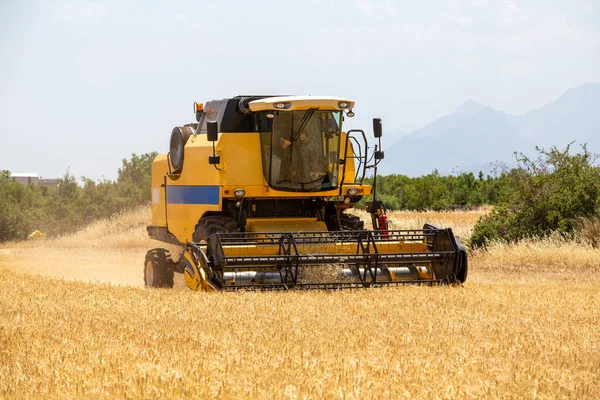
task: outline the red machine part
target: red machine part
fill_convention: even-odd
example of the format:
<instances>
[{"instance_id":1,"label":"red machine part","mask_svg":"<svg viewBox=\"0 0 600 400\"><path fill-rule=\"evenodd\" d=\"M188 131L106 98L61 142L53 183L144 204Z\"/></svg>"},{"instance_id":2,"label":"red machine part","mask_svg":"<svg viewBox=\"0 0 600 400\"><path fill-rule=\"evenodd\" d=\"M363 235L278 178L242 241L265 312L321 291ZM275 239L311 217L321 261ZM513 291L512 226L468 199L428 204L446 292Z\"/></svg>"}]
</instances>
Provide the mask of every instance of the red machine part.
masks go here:
<instances>
[{"instance_id":1,"label":"red machine part","mask_svg":"<svg viewBox=\"0 0 600 400\"><path fill-rule=\"evenodd\" d=\"M378 227L381 232L382 236L387 236L389 235L388 228L388 222L386 214L382 211L380 211L378 217Z\"/></svg>"}]
</instances>

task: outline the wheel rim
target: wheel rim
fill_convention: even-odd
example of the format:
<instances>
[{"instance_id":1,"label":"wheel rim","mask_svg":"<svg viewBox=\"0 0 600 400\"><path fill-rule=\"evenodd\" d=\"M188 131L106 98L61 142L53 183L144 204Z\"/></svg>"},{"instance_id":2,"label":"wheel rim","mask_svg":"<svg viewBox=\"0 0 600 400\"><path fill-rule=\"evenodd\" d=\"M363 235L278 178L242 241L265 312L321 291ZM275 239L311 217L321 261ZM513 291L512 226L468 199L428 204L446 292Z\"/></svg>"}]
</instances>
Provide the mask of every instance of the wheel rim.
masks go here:
<instances>
[{"instance_id":1,"label":"wheel rim","mask_svg":"<svg viewBox=\"0 0 600 400\"><path fill-rule=\"evenodd\" d=\"M155 286L154 285L154 266L151 260L146 263L145 270L146 286L151 287Z\"/></svg>"}]
</instances>

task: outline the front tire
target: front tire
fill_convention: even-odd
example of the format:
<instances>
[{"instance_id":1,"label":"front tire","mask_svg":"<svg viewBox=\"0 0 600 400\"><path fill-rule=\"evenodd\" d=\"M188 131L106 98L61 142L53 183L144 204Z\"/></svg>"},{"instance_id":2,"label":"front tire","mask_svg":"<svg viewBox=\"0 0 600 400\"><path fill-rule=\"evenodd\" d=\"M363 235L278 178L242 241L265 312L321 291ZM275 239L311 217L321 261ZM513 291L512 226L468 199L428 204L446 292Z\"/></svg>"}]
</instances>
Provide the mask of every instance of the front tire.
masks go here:
<instances>
[{"instance_id":1,"label":"front tire","mask_svg":"<svg viewBox=\"0 0 600 400\"><path fill-rule=\"evenodd\" d=\"M217 233L225 233L238 231L237 223L233 218L227 215L210 215L212 216L202 217L196 227L193 237L193 241L197 243L201 241L206 241L211 236Z\"/></svg>"},{"instance_id":2,"label":"front tire","mask_svg":"<svg viewBox=\"0 0 600 400\"><path fill-rule=\"evenodd\" d=\"M169 252L164 249L156 248L147 252L144 265L144 281L146 287L159 288L172 288L174 285L174 270L176 266L171 257Z\"/></svg>"}]
</instances>

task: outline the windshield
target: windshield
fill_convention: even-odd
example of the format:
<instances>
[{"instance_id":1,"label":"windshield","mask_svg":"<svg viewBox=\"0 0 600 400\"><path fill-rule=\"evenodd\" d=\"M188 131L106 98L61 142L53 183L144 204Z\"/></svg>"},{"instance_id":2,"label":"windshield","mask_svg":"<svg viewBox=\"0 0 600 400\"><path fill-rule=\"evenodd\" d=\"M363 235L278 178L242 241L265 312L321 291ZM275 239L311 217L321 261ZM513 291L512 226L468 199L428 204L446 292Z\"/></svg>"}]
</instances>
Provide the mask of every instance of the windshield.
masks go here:
<instances>
[{"instance_id":1,"label":"windshield","mask_svg":"<svg viewBox=\"0 0 600 400\"><path fill-rule=\"evenodd\" d=\"M261 134L261 142L263 161L263 170L265 178L270 186L279 190L298 191L317 191L328 190L336 188L338 183L339 151L341 124L341 113L337 111L321 111L317 109L310 109L305 111L275 112L274 118L268 118L266 112L260 113L258 117L258 123Z\"/></svg>"}]
</instances>

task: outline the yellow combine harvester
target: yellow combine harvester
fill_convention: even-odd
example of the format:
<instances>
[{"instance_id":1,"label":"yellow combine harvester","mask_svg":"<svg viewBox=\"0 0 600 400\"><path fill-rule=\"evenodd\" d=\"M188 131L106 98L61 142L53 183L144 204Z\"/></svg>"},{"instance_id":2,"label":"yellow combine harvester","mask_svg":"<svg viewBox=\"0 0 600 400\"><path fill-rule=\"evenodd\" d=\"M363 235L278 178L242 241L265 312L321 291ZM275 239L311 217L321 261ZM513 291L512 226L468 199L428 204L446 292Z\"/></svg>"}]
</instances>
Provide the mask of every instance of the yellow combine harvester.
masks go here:
<instances>
[{"instance_id":1,"label":"yellow combine harvester","mask_svg":"<svg viewBox=\"0 0 600 400\"><path fill-rule=\"evenodd\" d=\"M193 104L197 122L173 128L169 153L158 156L153 162L152 181L152 225L147 228L152 238L184 247L183 256L175 263L166 249L154 249L147 252L144 269L145 285L151 287L172 287L174 272L183 273L187 286L194 290L287 289L363 287L413 283L442 283L465 282L467 275L466 250L450 230L427 225L421 230L389 230L383 204L375 199L375 188L364 183L366 172L371 169L376 180L377 166L384 156L381 147L381 119L373 119L374 135L379 144L370 149L364 130L342 131L343 120L353 116L354 101L340 98L316 96L238 96L232 98ZM348 212L362 197L373 194L373 200L367 203L367 211L371 213L372 230L365 230L362 220Z\"/></svg>"}]
</instances>

